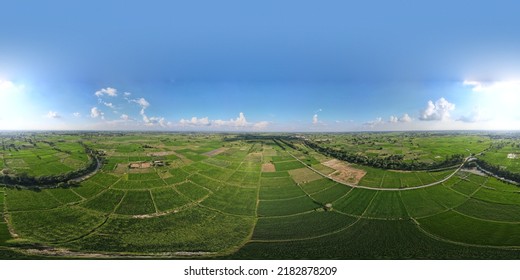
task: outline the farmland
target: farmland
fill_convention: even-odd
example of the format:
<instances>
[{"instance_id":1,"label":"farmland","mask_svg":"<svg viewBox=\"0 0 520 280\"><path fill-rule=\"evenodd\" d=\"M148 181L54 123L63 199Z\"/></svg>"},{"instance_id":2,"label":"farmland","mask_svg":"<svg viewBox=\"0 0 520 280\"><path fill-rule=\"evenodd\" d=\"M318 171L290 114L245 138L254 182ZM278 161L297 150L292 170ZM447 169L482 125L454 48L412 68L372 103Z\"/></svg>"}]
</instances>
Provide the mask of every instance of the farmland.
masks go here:
<instances>
[{"instance_id":1,"label":"farmland","mask_svg":"<svg viewBox=\"0 0 520 280\"><path fill-rule=\"evenodd\" d=\"M31 133L3 134L3 176L54 176L83 168L90 163L84 147L102 152L104 165L96 173L74 184L60 184L55 186L7 185L0 188L0 249L3 255L21 258L47 258L50 254L59 258L184 258L293 259L517 259L520 255L520 188L477 171L473 158L505 166L512 172L517 171L514 159L507 159L507 154L516 153L517 141L513 136L481 133L382 133L290 135L247 135L187 133ZM367 158L379 158L373 162L396 167L384 169L358 162L346 162L320 152L308 142ZM441 168L403 170L398 167L432 167L456 154L463 154L462 162Z\"/></svg>"}]
</instances>

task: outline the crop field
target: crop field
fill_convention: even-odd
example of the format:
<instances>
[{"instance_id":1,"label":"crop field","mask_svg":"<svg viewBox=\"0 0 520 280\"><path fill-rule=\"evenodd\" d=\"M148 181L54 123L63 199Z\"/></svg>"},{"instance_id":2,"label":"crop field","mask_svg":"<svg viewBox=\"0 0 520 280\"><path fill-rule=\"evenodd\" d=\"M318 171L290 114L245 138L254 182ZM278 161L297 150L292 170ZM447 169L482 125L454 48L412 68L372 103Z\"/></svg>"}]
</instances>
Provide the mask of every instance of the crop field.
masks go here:
<instances>
[{"instance_id":1,"label":"crop field","mask_svg":"<svg viewBox=\"0 0 520 280\"><path fill-rule=\"evenodd\" d=\"M100 152L104 163L95 172L76 181L41 187L4 182L0 189L0 256L43 258L50 249L57 258L126 258L315 259L520 259L520 187L480 171L474 163L477 158L511 171L517 171L513 154L518 153L518 140L510 135L502 137L480 133L367 133L299 135L155 133L46 133L0 134L4 142L0 153L2 176L59 176L85 167L91 160L85 152L85 146ZM391 169L367 164L347 162L313 148L306 141L312 141L318 145L380 160L429 163L441 162L455 154L464 154L462 161L439 169L403 170L394 161ZM349 181L350 175L360 177Z\"/></svg>"}]
</instances>

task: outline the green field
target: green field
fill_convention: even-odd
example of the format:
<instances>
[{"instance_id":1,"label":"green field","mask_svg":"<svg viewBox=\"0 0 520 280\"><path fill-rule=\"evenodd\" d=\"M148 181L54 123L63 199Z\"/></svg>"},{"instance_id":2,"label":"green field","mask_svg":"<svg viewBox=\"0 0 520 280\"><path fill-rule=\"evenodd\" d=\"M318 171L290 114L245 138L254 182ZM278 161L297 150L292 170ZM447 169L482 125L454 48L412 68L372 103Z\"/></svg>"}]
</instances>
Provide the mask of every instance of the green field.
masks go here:
<instances>
[{"instance_id":1,"label":"green field","mask_svg":"<svg viewBox=\"0 0 520 280\"><path fill-rule=\"evenodd\" d=\"M458 170L458 165L439 170L423 170L419 171L384 169L360 164L326 167L331 158L305 145L300 138L276 135L216 134L108 133L51 134L42 133L3 136L8 149L1 152L3 170L14 176L24 173L33 176L55 175L81 169L89 160L79 142L104 153L104 166L95 174L75 184L41 188L7 185L0 188L0 256L47 258L41 248L59 248L56 258L81 258L85 252L97 257L104 257L274 259L520 259L520 187L482 174L474 169ZM436 162L456 153L468 155L493 147L479 156L513 171L517 167L510 161L499 161L504 153L514 153L517 147L513 139L502 140L480 133L459 133L451 135L433 132L429 133L327 134L305 135L324 146L353 151L366 156L384 158L390 155L402 155L404 161ZM352 171L364 173L356 184L342 182L341 177ZM328 178L328 174L336 174L335 180Z\"/></svg>"}]
</instances>

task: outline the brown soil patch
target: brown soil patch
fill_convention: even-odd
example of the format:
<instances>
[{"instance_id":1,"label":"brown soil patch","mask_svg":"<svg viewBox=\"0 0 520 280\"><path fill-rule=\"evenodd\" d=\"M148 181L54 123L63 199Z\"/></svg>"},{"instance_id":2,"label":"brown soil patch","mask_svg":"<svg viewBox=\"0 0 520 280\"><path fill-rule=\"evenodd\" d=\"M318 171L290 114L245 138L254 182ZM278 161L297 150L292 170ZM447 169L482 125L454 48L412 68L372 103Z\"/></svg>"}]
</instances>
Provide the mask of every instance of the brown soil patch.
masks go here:
<instances>
[{"instance_id":1,"label":"brown soil patch","mask_svg":"<svg viewBox=\"0 0 520 280\"><path fill-rule=\"evenodd\" d=\"M334 159L322 163L322 164L335 170L337 170L328 176L331 177L339 181L352 184L358 184L361 179L365 176L367 172L363 170L354 168L349 164L345 162L337 160L338 159Z\"/></svg>"},{"instance_id":2,"label":"brown soil patch","mask_svg":"<svg viewBox=\"0 0 520 280\"><path fill-rule=\"evenodd\" d=\"M208 152L206 153L203 154L210 157L211 157L222 153L228 150L230 148L222 147Z\"/></svg>"},{"instance_id":3,"label":"brown soil patch","mask_svg":"<svg viewBox=\"0 0 520 280\"><path fill-rule=\"evenodd\" d=\"M271 163L266 163L262 164L262 172L276 172L275 165Z\"/></svg>"}]
</instances>

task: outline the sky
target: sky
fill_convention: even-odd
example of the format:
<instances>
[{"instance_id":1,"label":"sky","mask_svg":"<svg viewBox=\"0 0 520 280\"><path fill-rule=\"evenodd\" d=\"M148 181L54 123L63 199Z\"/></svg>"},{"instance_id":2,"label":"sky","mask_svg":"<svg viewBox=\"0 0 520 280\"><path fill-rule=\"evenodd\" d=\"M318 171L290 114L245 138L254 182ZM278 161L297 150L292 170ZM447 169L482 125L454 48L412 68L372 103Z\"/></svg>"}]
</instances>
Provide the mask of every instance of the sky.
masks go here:
<instances>
[{"instance_id":1,"label":"sky","mask_svg":"<svg viewBox=\"0 0 520 280\"><path fill-rule=\"evenodd\" d=\"M4 1L0 0L0 130L99 130L313 132L438 130L520 130L520 18L517 14L520 4L513 1L291 1L199 1Z\"/></svg>"}]
</instances>

